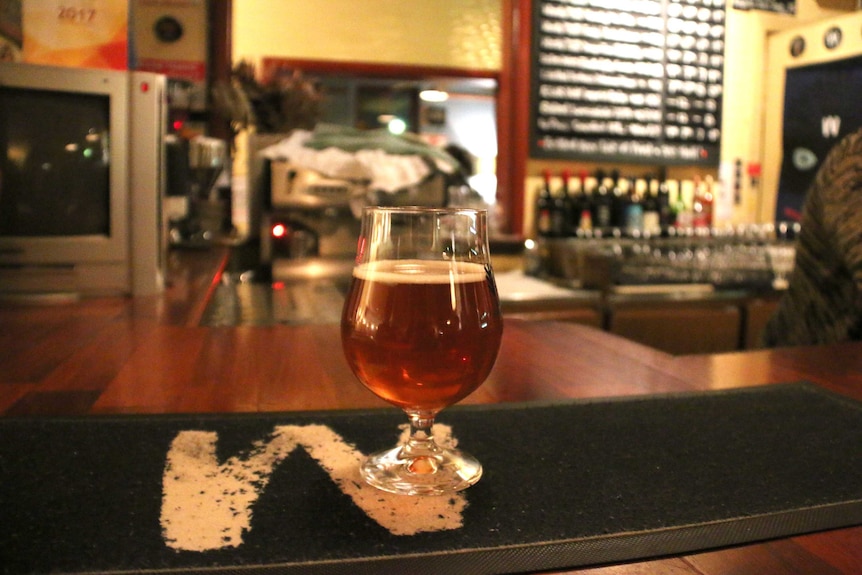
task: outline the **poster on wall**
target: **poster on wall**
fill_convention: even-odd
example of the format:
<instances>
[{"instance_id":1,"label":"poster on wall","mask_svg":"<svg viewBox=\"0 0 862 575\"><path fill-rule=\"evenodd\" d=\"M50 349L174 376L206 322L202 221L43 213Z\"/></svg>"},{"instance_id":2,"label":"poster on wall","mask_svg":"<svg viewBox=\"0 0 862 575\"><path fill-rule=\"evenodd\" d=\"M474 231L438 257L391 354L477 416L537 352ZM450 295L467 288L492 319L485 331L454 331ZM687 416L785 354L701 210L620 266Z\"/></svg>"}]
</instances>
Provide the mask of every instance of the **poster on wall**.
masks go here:
<instances>
[{"instance_id":1,"label":"poster on wall","mask_svg":"<svg viewBox=\"0 0 862 575\"><path fill-rule=\"evenodd\" d=\"M21 0L0 0L0 62L19 62L22 58L22 43L23 39L21 25Z\"/></svg>"},{"instance_id":2,"label":"poster on wall","mask_svg":"<svg viewBox=\"0 0 862 575\"><path fill-rule=\"evenodd\" d=\"M592 2L588 0L535 0L533 17L531 67L531 157L542 158L716 166L719 162L724 61L725 13L724 0L646 0L610 2Z\"/></svg>"},{"instance_id":3,"label":"poster on wall","mask_svg":"<svg viewBox=\"0 0 862 575\"><path fill-rule=\"evenodd\" d=\"M26 63L65 66L116 69L122 70L128 68L128 2L124 0L65 0L59 1L43 0L22 3L22 60Z\"/></svg>"},{"instance_id":4,"label":"poster on wall","mask_svg":"<svg viewBox=\"0 0 862 575\"><path fill-rule=\"evenodd\" d=\"M829 150L844 137L862 126L862 108L858 104L858 96L862 91L862 56L832 62L787 69L783 123L782 159L775 217L776 221L799 221L805 196Z\"/></svg>"},{"instance_id":5,"label":"poster on wall","mask_svg":"<svg viewBox=\"0 0 862 575\"><path fill-rule=\"evenodd\" d=\"M173 81L171 95L172 105L197 110L206 108L207 83L207 57L208 47L207 30L208 13L206 0L134 0L132 4L133 38L131 68L163 74Z\"/></svg>"}]
</instances>

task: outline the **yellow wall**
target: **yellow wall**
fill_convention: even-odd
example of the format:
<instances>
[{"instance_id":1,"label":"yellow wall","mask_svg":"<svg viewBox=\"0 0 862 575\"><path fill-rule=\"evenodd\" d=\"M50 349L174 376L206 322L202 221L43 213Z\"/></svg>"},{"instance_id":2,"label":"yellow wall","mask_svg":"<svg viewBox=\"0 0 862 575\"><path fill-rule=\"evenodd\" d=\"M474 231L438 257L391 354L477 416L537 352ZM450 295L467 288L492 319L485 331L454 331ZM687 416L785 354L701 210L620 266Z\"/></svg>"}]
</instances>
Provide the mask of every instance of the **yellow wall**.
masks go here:
<instances>
[{"instance_id":1,"label":"yellow wall","mask_svg":"<svg viewBox=\"0 0 862 575\"><path fill-rule=\"evenodd\" d=\"M246 59L256 62L263 56L280 56L292 58L435 66L482 70L499 70L501 66L501 0L241 0L233 3L233 60Z\"/></svg>"}]
</instances>

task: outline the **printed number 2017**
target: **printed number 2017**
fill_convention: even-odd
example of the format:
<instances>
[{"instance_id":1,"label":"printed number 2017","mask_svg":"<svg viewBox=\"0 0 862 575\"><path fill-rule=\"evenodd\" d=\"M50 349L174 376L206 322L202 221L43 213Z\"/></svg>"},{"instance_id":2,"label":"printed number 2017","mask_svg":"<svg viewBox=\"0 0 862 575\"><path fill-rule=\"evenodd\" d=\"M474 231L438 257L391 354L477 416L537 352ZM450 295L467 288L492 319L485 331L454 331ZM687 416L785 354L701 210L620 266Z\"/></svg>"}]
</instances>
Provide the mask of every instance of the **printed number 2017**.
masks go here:
<instances>
[{"instance_id":1,"label":"printed number 2017","mask_svg":"<svg viewBox=\"0 0 862 575\"><path fill-rule=\"evenodd\" d=\"M69 6L60 6L58 9L58 19L66 22L84 24L93 22L96 16L96 9L86 8L80 8Z\"/></svg>"}]
</instances>

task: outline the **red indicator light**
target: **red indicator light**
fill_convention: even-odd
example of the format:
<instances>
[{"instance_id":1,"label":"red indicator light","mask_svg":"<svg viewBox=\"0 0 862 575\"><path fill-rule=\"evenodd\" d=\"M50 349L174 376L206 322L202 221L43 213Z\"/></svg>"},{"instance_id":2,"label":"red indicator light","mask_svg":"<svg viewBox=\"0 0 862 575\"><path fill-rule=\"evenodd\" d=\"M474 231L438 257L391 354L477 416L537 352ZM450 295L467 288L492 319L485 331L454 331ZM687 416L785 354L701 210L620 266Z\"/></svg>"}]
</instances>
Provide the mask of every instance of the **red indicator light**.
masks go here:
<instances>
[{"instance_id":1,"label":"red indicator light","mask_svg":"<svg viewBox=\"0 0 862 575\"><path fill-rule=\"evenodd\" d=\"M749 176L754 178L762 176L762 167L760 163L749 163L747 167L747 172Z\"/></svg>"},{"instance_id":2,"label":"red indicator light","mask_svg":"<svg viewBox=\"0 0 862 575\"><path fill-rule=\"evenodd\" d=\"M183 128L184 122L181 120L174 120L172 124L174 131L178 132Z\"/></svg>"},{"instance_id":3,"label":"red indicator light","mask_svg":"<svg viewBox=\"0 0 862 575\"><path fill-rule=\"evenodd\" d=\"M286 234L286 227L282 224L275 224L272 228L271 233L273 237L278 238L283 238Z\"/></svg>"},{"instance_id":4,"label":"red indicator light","mask_svg":"<svg viewBox=\"0 0 862 575\"><path fill-rule=\"evenodd\" d=\"M149 91L150 87L148 82L141 82L140 85L140 89L142 93L146 93Z\"/></svg>"}]
</instances>

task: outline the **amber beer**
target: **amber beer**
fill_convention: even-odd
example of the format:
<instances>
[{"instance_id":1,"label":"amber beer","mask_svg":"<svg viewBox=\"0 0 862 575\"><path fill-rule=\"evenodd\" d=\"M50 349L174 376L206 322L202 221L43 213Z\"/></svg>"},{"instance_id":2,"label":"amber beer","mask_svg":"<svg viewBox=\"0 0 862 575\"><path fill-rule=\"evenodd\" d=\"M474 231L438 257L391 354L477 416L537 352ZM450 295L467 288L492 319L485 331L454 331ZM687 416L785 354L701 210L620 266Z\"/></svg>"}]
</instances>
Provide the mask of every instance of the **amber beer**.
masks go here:
<instances>
[{"instance_id":1,"label":"amber beer","mask_svg":"<svg viewBox=\"0 0 862 575\"><path fill-rule=\"evenodd\" d=\"M349 364L360 381L374 393L387 401L404 409L435 411L457 402L475 390L487 377L495 361L502 333L502 322L496 290L490 273L479 263L409 260L369 262L355 267L341 322L343 348Z\"/></svg>"}]
</instances>

